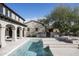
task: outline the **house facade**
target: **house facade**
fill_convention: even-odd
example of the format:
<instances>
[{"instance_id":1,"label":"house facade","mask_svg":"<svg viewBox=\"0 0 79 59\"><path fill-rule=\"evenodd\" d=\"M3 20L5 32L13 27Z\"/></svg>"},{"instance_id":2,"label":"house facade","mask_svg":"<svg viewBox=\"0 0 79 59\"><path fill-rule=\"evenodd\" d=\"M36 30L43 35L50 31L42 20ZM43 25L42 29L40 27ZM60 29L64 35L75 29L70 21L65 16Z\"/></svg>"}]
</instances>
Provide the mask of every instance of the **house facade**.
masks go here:
<instances>
[{"instance_id":1,"label":"house facade","mask_svg":"<svg viewBox=\"0 0 79 59\"><path fill-rule=\"evenodd\" d=\"M25 23L26 26L27 24L26 32L26 36L37 36L37 34L41 32L45 32L45 28L44 24L41 23L37 21L32 20L30 21Z\"/></svg>"},{"instance_id":2,"label":"house facade","mask_svg":"<svg viewBox=\"0 0 79 59\"><path fill-rule=\"evenodd\" d=\"M10 39L12 41L17 41L17 39L22 38L26 36L26 32L24 31L26 31L26 27L27 27L24 23L25 19L24 21L24 18L23 18L14 11L8 7L4 4L1 4L0 2L0 47L5 47L6 45L6 41Z\"/></svg>"}]
</instances>

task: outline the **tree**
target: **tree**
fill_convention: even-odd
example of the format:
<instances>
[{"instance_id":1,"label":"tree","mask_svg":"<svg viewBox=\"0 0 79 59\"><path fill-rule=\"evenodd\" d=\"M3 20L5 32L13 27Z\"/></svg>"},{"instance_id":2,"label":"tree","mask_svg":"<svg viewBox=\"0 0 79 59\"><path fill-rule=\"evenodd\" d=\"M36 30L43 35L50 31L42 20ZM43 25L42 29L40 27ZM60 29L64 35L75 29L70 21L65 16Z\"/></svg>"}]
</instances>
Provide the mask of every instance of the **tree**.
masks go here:
<instances>
[{"instance_id":1,"label":"tree","mask_svg":"<svg viewBox=\"0 0 79 59\"><path fill-rule=\"evenodd\" d=\"M50 15L48 15L47 20L48 18L50 22L52 19L52 23L54 20L55 22L56 23L52 24L52 27L57 28L61 31L59 32L67 32L71 29L72 25L71 23L74 22L76 25L79 21L79 17L76 13L78 12L79 14L78 10L79 12L79 9L75 8L76 9L71 9L70 7L64 6L61 6L57 7L52 11ZM76 12L76 10L77 10L77 11Z\"/></svg>"},{"instance_id":2,"label":"tree","mask_svg":"<svg viewBox=\"0 0 79 59\"><path fill-rule=\"evenodd\" d=\"M74 33L77 33L75 32L79 31L79 24L75 25L72 26L70 31Z\"/></svg>"},{"instance_id":3,"label":"tree","mask_svg":"<svg viewBox=\"0 0 79 59\"><path fill-rule=\"evenodd\" d=\"M78 30L79 25L76 24L79 24L79 8L78 7L71 9L70 7L64 6L58 6L60 7L56 7L53 11L52 10L50 14L46 16L46 19L42 19L41 23L42 21L47 27L48 28L51 26L49 25L52 21L52 26L50 27L57 28L59 29L61 33L66 32L72 31L74 34L74 30L77 31L79 30L79 28ZM54 22L54 23L53 24L53 22ZM72 25L72 23L73 23L73 24ZM74 28L74 26L75 26L75 27ZM76 26L77 26L77 27L76 28Z\"/></svg>"},{"instance_id":4,"label":"tree","mask_svg":"<svg viewBox=\"0 0 79 59\"><path fill-rule=\"evenodd\" d=\"M53 10L55 11L50 12L52 13L46 18L53 20L51 21L56 20L54 21L58 20L57 21L59 20L62 21L63 20L67 20L69 15L72 13L72 9L68 7L64 6L61 6L57 7Z\"/></svg>"},{"instance_id":5,"label":"tree","mask_svg":"<svg viewBox=\"0 0 79 59\"><path fill-rule=\"evenodd\" d=\"M57 23L56 21L53 25L52 24L53 28L58 28L62 34L63 31L64 32L68 32L70 30L70 26L69 25L64 23L64 22L57 21Z\"/></svg>"}]
</instances>

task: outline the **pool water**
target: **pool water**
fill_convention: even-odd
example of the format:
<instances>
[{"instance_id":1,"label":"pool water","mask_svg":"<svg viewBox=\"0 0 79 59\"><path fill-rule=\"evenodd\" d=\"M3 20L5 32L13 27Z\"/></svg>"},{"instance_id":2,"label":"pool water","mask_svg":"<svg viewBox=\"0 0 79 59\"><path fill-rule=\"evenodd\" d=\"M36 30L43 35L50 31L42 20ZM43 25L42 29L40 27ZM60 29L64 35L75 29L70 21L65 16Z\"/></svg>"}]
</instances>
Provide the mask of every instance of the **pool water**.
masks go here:
<instances>
[{"instance_id":1,"label":"pool water","mask_svg":"<svg viewBox=\"0 0 79 59\"><path fill-rule=\"evenodd\" d=\"M53 55L50 50L49 47L43 48L43 43L41 39L35 39L31 40L20 47L14 51L10 54L8 55L11 56L53 56Z\"/></svg>"}]
</instances>

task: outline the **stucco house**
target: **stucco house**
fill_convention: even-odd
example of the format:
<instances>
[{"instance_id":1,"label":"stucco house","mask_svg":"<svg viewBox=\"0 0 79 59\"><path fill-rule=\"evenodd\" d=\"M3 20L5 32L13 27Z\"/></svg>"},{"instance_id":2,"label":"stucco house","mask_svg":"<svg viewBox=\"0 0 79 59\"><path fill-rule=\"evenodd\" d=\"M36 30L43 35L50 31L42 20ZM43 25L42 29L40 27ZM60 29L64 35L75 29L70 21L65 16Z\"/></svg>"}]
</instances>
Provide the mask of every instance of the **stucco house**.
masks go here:
<instances>
[{"instance_id":1,"label":"stucco house","mask_svg":"<svg viewBox=\"0 0 79 59\"><path fill-rule=\"evenodd\" d=\"M37 21L32 20L27 22L24 24L28 26L27 27L26 30L27 28L26 32L26 36L37 36L37 34L41 32L45 32L45 28L44 24L41 23Z\"/></svg>"},{"instance_id":2,"label":"stucco house","mask_svg":"<svg viewBox=\"0 0 79 59\"><path fill-rule=\"evenodd\" d=\"M4 4L0 3L0 47L5 47L7 43L6 42L7 40L16 41L18 40L16 39L22 38L26 36L26 32L25 34L26 28L27 27L24 23L25 21L26 20L17 13Z\"/></svg>"}]
</instances>

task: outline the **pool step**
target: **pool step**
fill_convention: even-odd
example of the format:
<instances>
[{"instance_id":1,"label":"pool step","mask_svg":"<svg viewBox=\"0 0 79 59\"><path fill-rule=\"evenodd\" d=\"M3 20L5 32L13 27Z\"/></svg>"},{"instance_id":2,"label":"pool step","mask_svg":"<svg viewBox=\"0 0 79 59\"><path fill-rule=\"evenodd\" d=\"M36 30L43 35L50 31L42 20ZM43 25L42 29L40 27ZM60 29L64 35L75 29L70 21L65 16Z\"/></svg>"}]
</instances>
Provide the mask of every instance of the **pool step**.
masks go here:
<instances>
[{"instance_id":1,"label":"pool step","mask_svg":"<svg viewBox=\"0 0 79 59\"><path fill-rule=\"evenodd\" d=\"M78 45L74 44L44 44L44 47L49 46L51 48L78 48Z\"/></svg>"},{"instance_id":2,"label":"pool step","mask_svg":"<svg viewBox=\"0 0 79 59\"><path fill-rule=\"evenodd\" d=\"M54 40L43 40L43 43L46 44L71 44L73 43L68 43L60 41Z\"/></svg>"}]
</instances>

